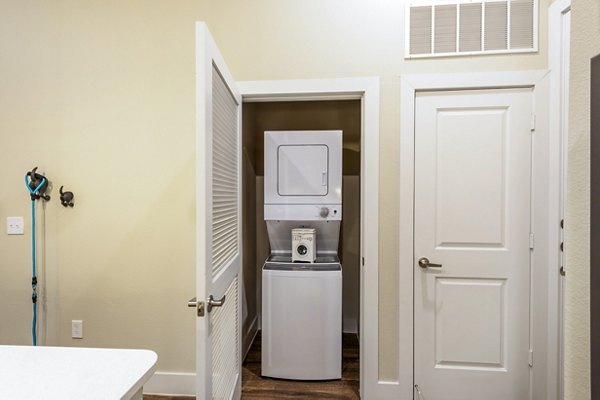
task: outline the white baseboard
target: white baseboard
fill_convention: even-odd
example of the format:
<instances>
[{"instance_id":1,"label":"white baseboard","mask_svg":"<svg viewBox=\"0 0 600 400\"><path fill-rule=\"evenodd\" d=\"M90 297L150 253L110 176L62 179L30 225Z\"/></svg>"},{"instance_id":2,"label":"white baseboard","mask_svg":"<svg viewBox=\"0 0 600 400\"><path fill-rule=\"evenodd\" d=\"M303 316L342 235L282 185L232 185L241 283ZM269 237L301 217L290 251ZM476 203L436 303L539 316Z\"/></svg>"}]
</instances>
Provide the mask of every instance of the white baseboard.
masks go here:
<instances>
[{"instance_id":1,"label":"white baseboard","mask_svg":"<svg viewBox=\"0 0 600 400\"><path fill-rule=\"evenodd\" d=\"M181 373L157 372L144 384L143 392L147 394L181 395L196 396L196 373Z\"/></svg>"},{"instance_id":2,"label":"white baseboard","mask_svg":"<svg viewBox=\"0 0 600 400\"><path fill-rule=\"evenodd\" d=\"M143 390L144 394L150 394L196 396L196 373L190 373L156 372L144 385ZM247 332L243 332L243 342L246 348L243 349L244 359L247 354L259 330L259 319L255 318Z\"/></svg>"},{"instance_id":3,"label":"white baseboard","mask_svg":"<svg viewBox=\"0 0 600 400\"><path fill-rule=\"evenodd\" d=\"M399 382L393 381L378 381L376 386L376 390L373 397L374 398L382 400L406 400L413 399L413 390L408 391L410 392L405 393L406 397L398 397L402 393L401 389Z\"/></svg>"},{"instance_id":4,"label":"white baseboard","mask_svg":"<svg viewBox=\"0 0 600 400\"><path fill-rule=\"evenodd\" d=\"M156 372L143 387L143 392L147 394L176 395L183 395L196 396L196 373L190 373ZM243 349L244 358L249 350L258 332L258 318L255 318L250 326L249 330L243 334L243 342L247 348Z\"/></svg>"}]
</instances>

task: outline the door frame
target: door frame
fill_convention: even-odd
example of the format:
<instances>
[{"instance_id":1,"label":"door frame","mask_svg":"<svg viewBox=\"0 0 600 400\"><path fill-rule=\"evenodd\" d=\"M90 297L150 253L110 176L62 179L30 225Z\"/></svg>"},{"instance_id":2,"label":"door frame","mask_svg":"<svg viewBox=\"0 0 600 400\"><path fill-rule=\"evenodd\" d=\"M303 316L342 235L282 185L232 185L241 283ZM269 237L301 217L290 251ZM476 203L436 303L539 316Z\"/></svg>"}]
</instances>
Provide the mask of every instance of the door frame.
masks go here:
<instances>
[{"instance_id":1,"label":"door frame","mask_svg":"<svg viewBox=\"0 0 600 400\"><path fill-rule=\"evenodd\" d=\"M553 156L556 161L552 167L551 174L556 177L556 181L552 180L551 184L559 186L553 189L559 191L559 198L552 199L556 202L551 205L555 212L564 217L566 197L566 166L568 131L568 87L569 81L568 70L565 66L565 61L564 53L565 43L569 43L570 34L567 30L565 38L564 19L565 15L571 11L571 0L558 0L551 4L548 11L548 60L551 71L551 85L550 122L551 138L557 142L550 147L556 152ZM558 399L564 399L564 279L559 275L557 279L558 300L557 298L559 334L558 341L559 345L558 366L559 373L558 382ZM561 229L557 226L551 226L551 234L561 236ZM560 251L553 256L560 258Z\"/></svg>"},{"instance_id":2,"label":"door frame","mask_svg":"<svg viewBox=\"0 0 600 400\"><path fill-rule=\"evenodd\" d=\"M399 292L400 316L399 320L400 380L402 399L412 399L414 395L413 343L414 321L413 262L414 256L414 171L415 95L421 91L437 91L491 89L529 87L533 89L534 107L532 151L532 229L535 234L535 245L531 255L531 296L530 341L533 352L533 367L530 374L532 392L529 398L554 400L558 398L558 306L557 276L559 268L556 256L556 247L560 242L548 221L558 218L554 204L559 197L557 185L550 185L558 178L551 167L556 164L556 141L549 136L554 133L549 130L550 84L549 71L529 71L459 74L423 74L405 75L401 77L400 183L399 210Z\"/></svg>"},{"instance_id":3,"label":"door frame","mask_svg":"<svg viewBox=\"0 0 600 400\"><path fill-rule=\"evenodd\" d=\"M378 239L379 229L379 77L357 77L351 78L297 80L244 81L236 82L242 97L242 102L312 101L361 99L361 105L361 212L361 229L360 239L362 265L360 275L360 389L361 399L382 398L381 392L385 389L379 381L378 371L379 315L378 307L379 291L378 285L379 269Z\"/></svg>"}]
</instances>

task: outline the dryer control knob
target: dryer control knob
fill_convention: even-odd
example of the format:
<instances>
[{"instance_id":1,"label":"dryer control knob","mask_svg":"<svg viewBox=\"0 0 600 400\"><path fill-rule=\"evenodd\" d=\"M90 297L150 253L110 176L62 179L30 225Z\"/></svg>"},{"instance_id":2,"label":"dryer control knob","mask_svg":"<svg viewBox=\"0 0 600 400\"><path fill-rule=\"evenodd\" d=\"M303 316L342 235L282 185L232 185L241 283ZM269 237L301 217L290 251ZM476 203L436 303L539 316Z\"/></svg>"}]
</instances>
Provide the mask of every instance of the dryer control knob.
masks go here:
<instances>
[{"instance_id":1,"label":"dryer control knob","mask_svg":"<svg viewBox=\"0 0 600 400\"><path fill-rule=\"evenodd\" d=\"M325 218L329 215L329 209L326 207L322 207L320 210L320 217Z\"/></svg>"}]
</instances>

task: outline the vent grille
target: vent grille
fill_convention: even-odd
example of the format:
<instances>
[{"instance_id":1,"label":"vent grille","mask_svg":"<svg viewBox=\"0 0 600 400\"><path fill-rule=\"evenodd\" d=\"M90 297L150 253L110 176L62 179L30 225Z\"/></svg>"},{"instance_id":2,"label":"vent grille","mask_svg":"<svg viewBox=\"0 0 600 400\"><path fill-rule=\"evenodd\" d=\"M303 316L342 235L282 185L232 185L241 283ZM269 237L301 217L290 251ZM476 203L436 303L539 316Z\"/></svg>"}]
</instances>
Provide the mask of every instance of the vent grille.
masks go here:
<instances>
[{"instance_id":1,"label":"vent grille","mask_svg":"<svg viewBox=\"0 0 600 400\"><path fill-rule=\"evenodd\" d=\"M435 13L435 17L434 42L435 46L434 51L436 53L445 53L456 52L456 44L457 26L456 22L457 14L457 9L455 5L440 5L434 7Z\"/></svg>"},{"instance_id":2,"label":"vent grille","mask_svg":"<svg viewBox=\"0 0 600 400\"><path fill-rule=\"evenodd\" d=\"M534 38L532 34L534 18L533 6L534 4L533 0L513 0L511 3L511 9L510 13L511 23L510 33L511 41L511 47L516 49L521 48L525 49L533 46L534 42Z\"/></svg>"},{"instance_id":3,"label":"vent grille","mask_svg":"<svg viewBox=\"0 0 600 400\"><path fill-rule=\"evenodd\" d=\"M482 19L481 17L482 3L468 3L466 4L460 4L460 12L459 25L460 29L459 40L459 52L474 52L481 51L482 27Z\"/></svg>"},{"instance_id":4,"label":"vent grille","mask_svg":"<svg viewBox=\"0 0 600 400\"><path fill-rule=\"evenodd\" d=\"M432 33L432 7L412 7L410 16L411 26L414 26L410 36L410 43L413 54L426 54L431 53Z\"/></svg>"},{"instance_id":5,"label":"vent grille","mask_svg":"<svg viewBox=\"0 0 600 400\"><path fill-rule=\"evenodd\" d=\"M411 58L464 55L533 52L537 51L537 34L538 0L482 0L478 1L460 0L454 3L442 0L428 3L421 2L407 5L406 31L406 57Z\"/></svg>"},{"instance_id":6,"label":"vent grille","mask_svg":"<svg viewBox=\"0 0 600 400\"><path fill-rule=\"evenodd\" d=\"M493 2L485 3L485 9L484 13L485 17L485 50L504 50L508 49L508 2L503 1L501 2Z\"/></svg>"},{"instance_id":7,"label":"vent grille","mask_svg":"<svg viewBox=\"0 0 600 400\"><path fill-rule=\"evenodd\" d=\"M213 125L212 176L212 257L213 275L217 274L238 253L238 156L238 138L237 134L238 114L236 101L217 70L213 69L213 80L212 84L213 96Z\"/></svg>"}]
</instances>

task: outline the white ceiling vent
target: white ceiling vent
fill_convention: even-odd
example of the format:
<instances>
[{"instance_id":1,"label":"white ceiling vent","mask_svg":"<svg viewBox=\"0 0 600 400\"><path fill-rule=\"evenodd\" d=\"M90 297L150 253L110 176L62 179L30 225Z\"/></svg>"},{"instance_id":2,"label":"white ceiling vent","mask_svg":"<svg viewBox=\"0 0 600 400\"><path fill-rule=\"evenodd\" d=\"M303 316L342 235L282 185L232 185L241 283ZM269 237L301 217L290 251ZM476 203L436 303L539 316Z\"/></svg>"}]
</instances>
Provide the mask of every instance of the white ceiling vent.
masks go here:
<instances>
[{"instance_id":1,"label":"white ceiling vent","mask_svg":"<svg viewBox=\"0 0 600 400\"><path fill-rule=\"evenodd\" d=\"M406 58L415 58L466 55L537 52L537 36L538 0L481 0L477 1L463 0L453 2L441 1L411 3L407 4L406 17Z\"/></svg>"}]
</instances>

